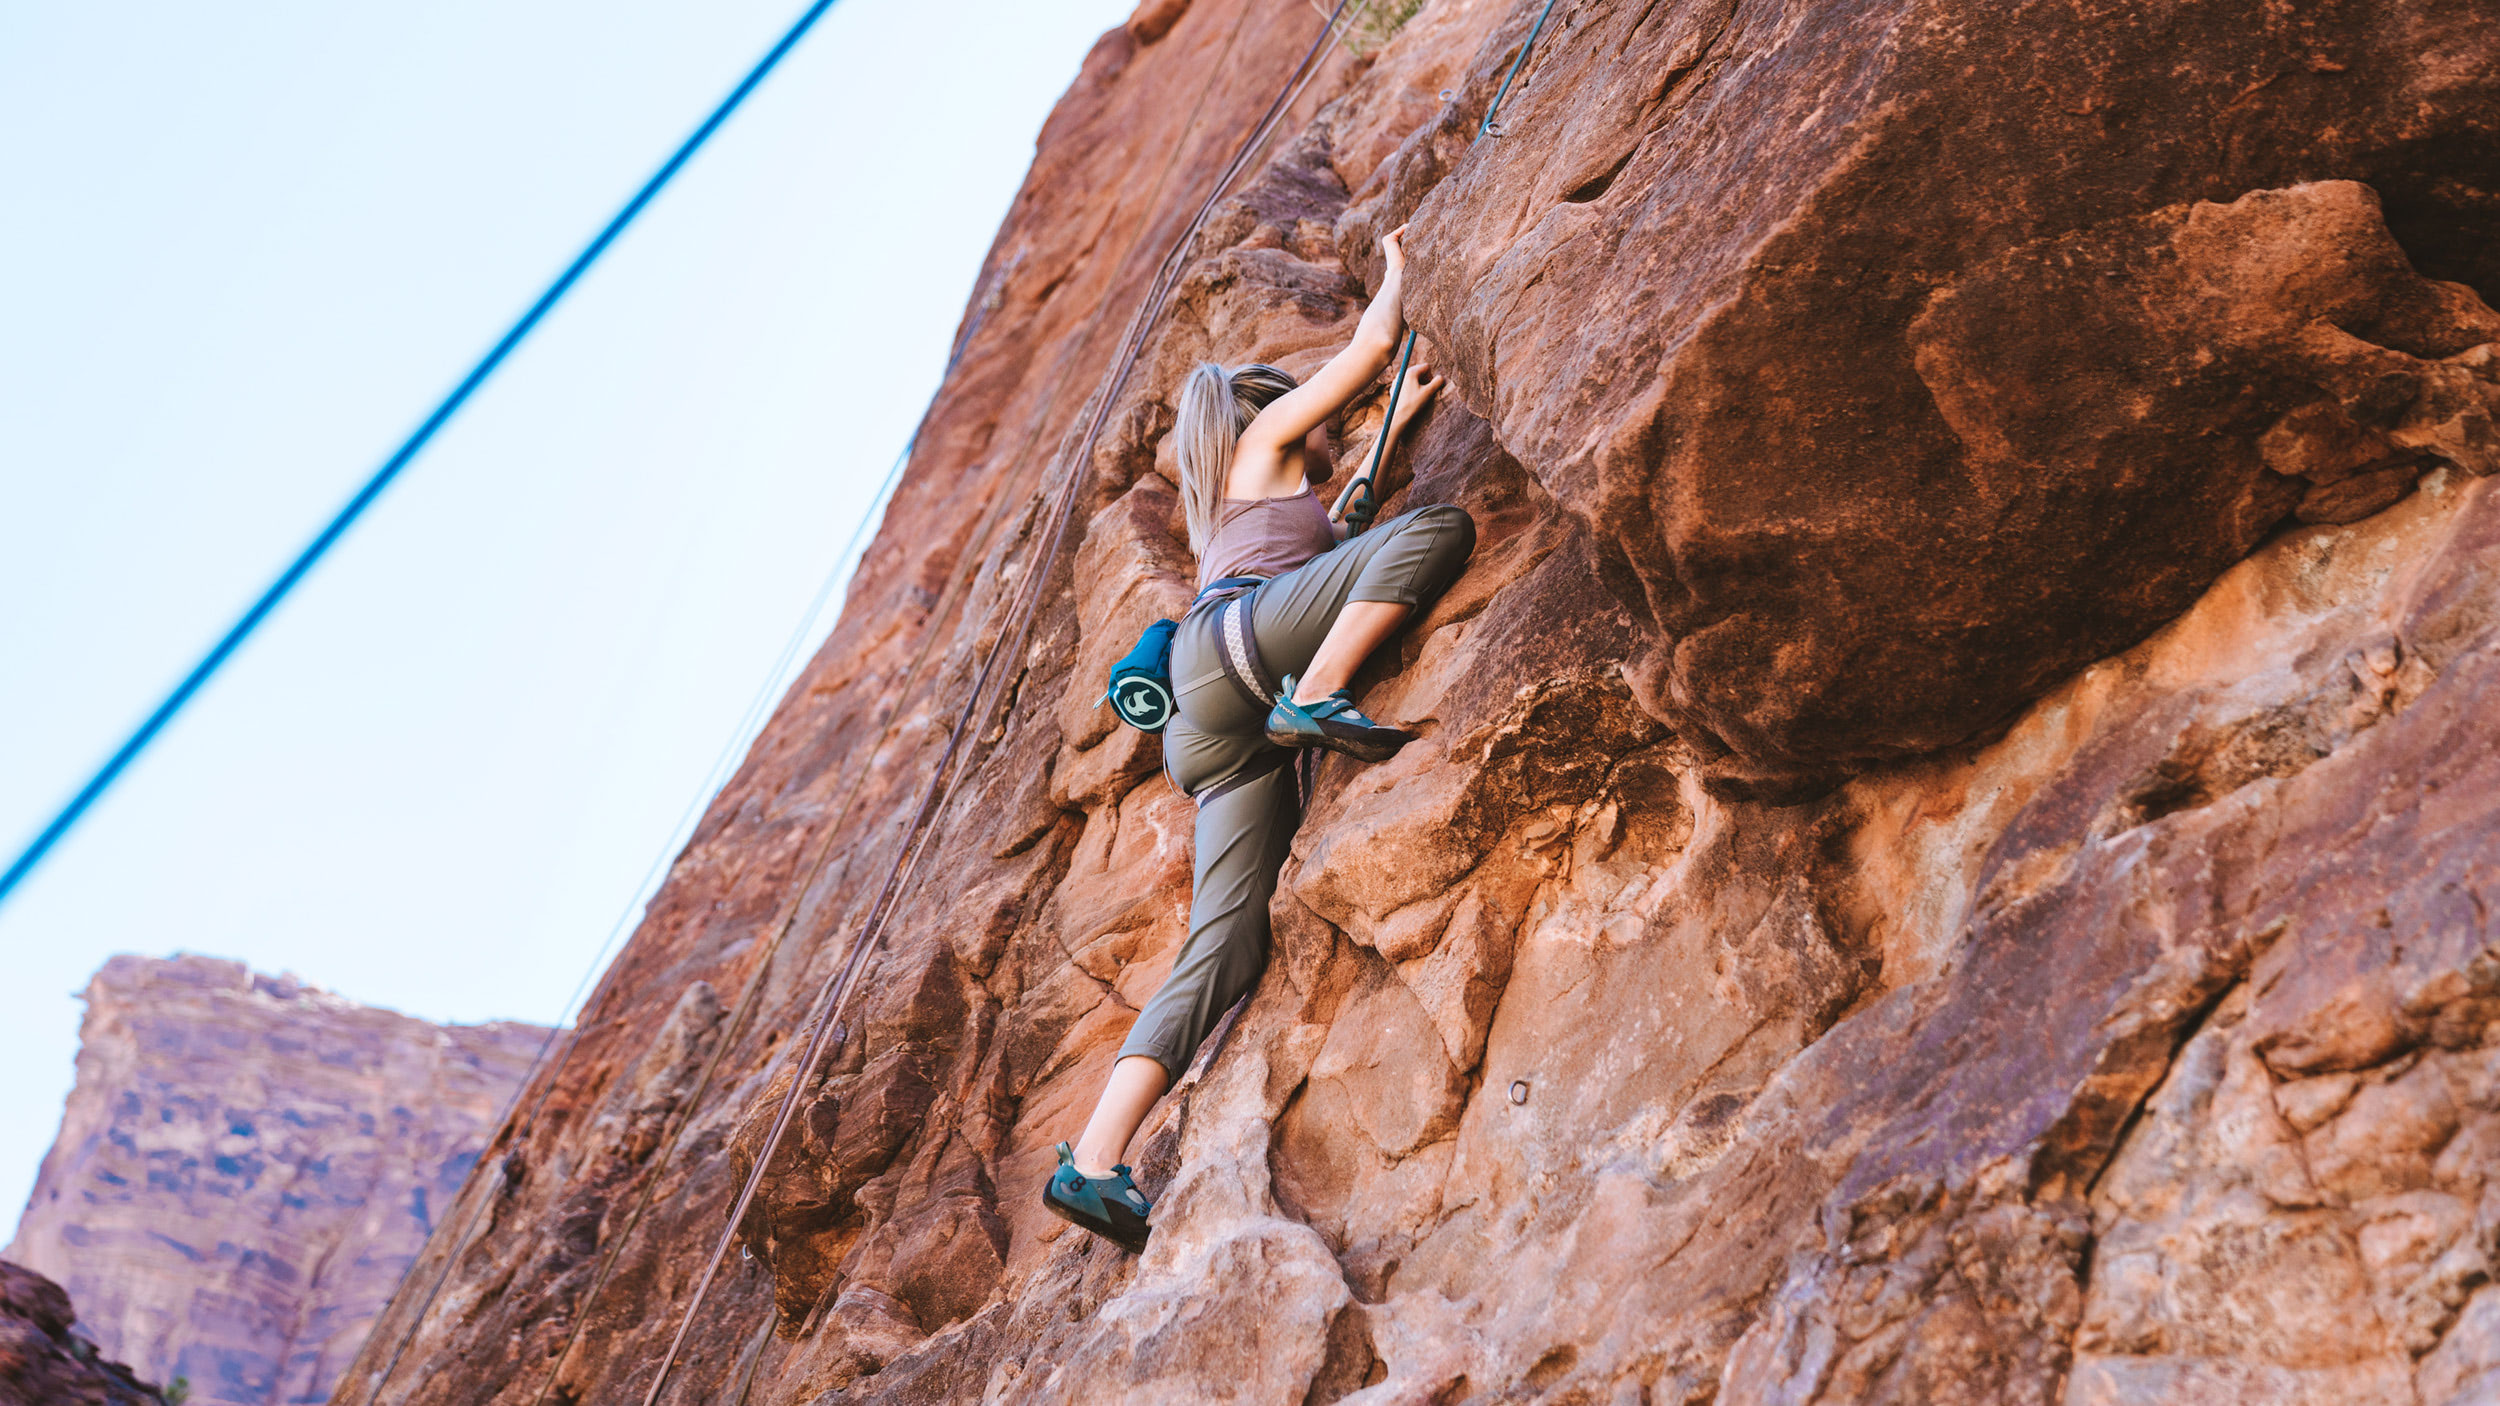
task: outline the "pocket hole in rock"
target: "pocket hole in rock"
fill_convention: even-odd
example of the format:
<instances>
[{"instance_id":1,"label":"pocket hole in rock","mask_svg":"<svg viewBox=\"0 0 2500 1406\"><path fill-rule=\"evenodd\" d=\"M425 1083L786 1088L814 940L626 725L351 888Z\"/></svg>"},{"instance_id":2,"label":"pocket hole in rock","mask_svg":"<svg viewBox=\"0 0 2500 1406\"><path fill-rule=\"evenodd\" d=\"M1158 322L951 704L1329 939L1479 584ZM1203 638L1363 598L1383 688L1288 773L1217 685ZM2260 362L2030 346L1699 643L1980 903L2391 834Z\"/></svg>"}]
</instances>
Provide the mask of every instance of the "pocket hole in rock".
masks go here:
<instances>
[{"instance_id":1,"label":"pocket hole in rock","mask_svg":"<svg viewBox=\"0 0 2500 1406\"><path fill-rule=\"evenodd\" d=\"M1589 203L1601 198L1611 187L1612 183L1634 154L1630 149L1616 158L1601 172L1568 191L1563 198L1566 203Z\"/></svg>"}]
</instances>

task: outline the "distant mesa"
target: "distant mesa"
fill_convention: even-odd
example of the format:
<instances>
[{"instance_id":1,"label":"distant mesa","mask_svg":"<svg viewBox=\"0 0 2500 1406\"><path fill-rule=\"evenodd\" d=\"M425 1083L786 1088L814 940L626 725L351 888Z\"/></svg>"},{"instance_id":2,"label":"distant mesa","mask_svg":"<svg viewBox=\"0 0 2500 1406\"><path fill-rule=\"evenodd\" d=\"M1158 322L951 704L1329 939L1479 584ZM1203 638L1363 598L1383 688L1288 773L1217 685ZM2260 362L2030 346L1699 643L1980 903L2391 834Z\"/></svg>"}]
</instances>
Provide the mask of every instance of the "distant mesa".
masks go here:
<instances>
[{"instance_id":1,"label":"distant mesa","mask_svg":"<svg viewBox=\"0 0 2500 1406\"><path fill-rule=\"evenodd\" d=\"M483 1146L547 1032L519 1022L446 1027L357 1004L289 977L258 976L239 963L194 956L160 960L122 955L109 961L88 984L75 1088L7 1255L12 1314L24 1277L27 1303L79 1307L79 1328L102 1358L129 1363L139 1379L185 1383L192 1404L324 1400ZM0 1406L12 1404L8 1354L33 1341L23 1313L1 1324ZM44 1403L154 1401L154 1394L37 1396Z\"/></svg>"}]
</instances>

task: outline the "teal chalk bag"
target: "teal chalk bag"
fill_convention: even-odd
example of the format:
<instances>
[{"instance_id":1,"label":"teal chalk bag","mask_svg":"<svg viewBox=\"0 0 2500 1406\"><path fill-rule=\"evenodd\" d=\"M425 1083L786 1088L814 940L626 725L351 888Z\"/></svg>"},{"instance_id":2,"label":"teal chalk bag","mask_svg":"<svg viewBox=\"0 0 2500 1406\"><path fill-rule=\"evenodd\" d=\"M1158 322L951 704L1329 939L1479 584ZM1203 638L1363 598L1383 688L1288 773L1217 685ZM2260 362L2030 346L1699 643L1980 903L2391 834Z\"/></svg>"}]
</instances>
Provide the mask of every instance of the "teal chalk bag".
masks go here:
<instances>
[{"instance_id":1,"label":"teal chalk bag","mask_svg":"<svg viewBox=\"0 0 2500 1406\"><path fill-rule=\"evenodd\" d=\"M1112 667L1106 696L1123 722L1144 732L1160 733L1176 711L1168 660L1177 622L1161 618L1149 626L1133 648Z\"/></svg>"}]
</instances>

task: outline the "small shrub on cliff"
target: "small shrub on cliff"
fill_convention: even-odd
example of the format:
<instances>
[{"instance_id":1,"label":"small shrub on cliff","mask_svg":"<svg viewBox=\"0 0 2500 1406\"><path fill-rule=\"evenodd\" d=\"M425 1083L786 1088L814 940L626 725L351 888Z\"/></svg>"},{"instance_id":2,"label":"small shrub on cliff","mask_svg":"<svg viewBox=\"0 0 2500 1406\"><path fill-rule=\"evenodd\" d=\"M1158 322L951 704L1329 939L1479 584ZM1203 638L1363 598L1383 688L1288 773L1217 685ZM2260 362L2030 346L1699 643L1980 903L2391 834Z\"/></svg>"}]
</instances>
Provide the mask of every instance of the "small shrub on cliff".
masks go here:
<instances>
[{"instance_id":1,"label":"small shrub on cliff","mask_svg":"<svg viewBox=\"0 0 2500 1406\"><path fill-rule=\"evenodd\" d=\"M1426 0L1356 0L1361 8L1349 24L1341 41L1348 51L1358 57L1368 56L1386 45L1405 24L1424 7ZM1313 0L1313 4L1325 14L1328 8Z\"/></svg>"}]
</instances>

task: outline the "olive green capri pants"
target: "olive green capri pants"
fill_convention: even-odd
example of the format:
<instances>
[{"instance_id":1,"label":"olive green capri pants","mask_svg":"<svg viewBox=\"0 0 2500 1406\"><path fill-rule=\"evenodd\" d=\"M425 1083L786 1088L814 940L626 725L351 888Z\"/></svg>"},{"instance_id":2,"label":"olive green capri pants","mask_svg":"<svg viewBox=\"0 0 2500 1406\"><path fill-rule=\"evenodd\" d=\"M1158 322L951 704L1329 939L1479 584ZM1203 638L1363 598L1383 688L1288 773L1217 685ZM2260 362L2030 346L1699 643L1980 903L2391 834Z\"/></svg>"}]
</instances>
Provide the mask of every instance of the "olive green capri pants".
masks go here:
<instances>
[{"instance_id":1,"label":"olive green capri pants","mask_svg":"<svg viewBox=\"0 0 2500 1406\"><path fill-rule=\"evenodd\" d=\"M1166 772L1180 789L1198 799L1189 935L1168 978L1139 1016L1119 1054L1152 1056L1176 1081L1217 1020L1260 979L1270 954L1269 903L1300 818L1295 767L1274 765L1283 750L1264 740L1265 707L1247 700L1222 672L1210 609L1193 609L1173 638L1171 664L1178 710L1163 734ZM1346 603L1363 600L1416 606L1447 588L1459 576L1474 545L1474 524L1462 508L1428 505L1390 520L1252 589L1252 629L1263 664L1278 677L1305 670Z\"/></svg>"}]
</instances>

